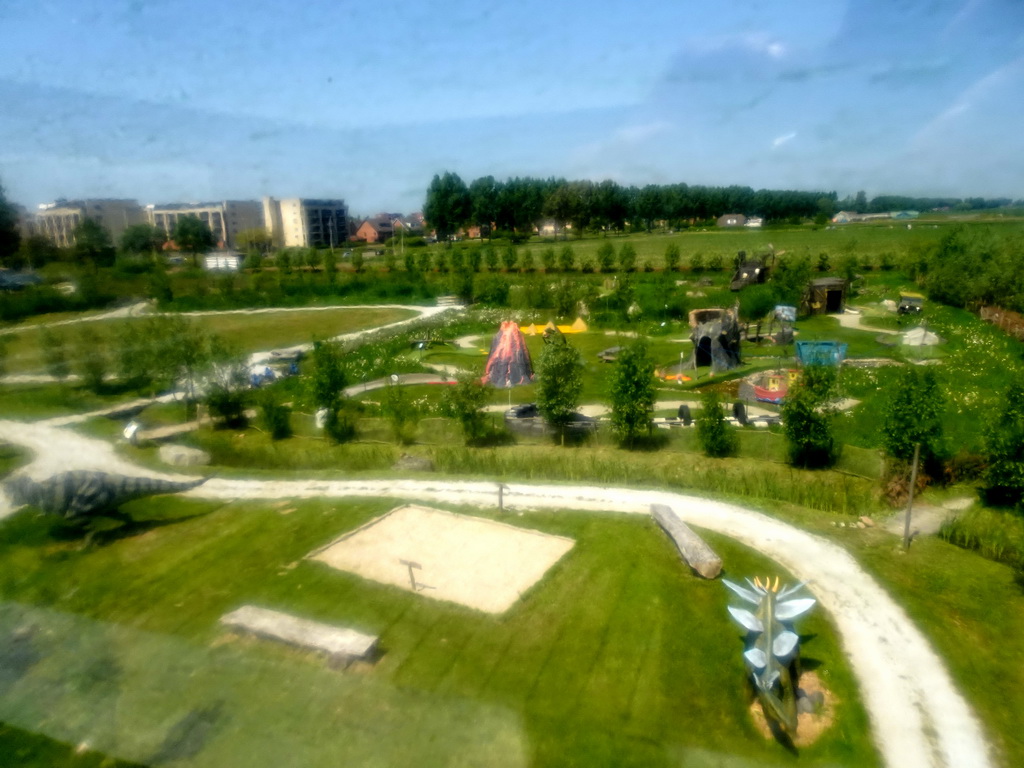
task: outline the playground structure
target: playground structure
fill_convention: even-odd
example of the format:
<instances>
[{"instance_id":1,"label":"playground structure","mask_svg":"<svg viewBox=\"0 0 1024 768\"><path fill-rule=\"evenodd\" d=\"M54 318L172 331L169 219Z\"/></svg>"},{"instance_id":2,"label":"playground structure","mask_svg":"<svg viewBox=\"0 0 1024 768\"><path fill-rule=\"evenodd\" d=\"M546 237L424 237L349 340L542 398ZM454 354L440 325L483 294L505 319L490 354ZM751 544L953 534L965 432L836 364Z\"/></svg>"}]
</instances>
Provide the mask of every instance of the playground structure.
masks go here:
<instances>
[{"instance_id":1,"label":"playground structure","mask_svg":"<svg viewBox=\"0 0 1024 768\"><path fill-rule=\"evenodd\" d=\"M689 367L694 368L710 365L713 373L733 369L741 363L740 351L741 333L735 309L710 308L694 310L689 313L689 321L693 351Z\"/></svg>"}]
</instances>

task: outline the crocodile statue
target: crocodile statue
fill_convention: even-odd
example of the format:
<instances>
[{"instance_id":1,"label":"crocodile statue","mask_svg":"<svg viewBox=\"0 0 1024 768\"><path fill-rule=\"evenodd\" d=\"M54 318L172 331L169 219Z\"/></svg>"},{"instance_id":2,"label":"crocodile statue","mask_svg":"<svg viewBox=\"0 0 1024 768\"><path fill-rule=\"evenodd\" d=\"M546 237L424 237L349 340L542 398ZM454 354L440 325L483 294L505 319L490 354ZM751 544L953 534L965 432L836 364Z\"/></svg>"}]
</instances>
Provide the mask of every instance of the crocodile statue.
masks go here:
<instances>
[{"instance_id":1,"label":"crocodile statue","mask_svg":"<svg viewBox=\"0 0 1024 768\"><path fill-rule=\"evenodd\" d=\"M93 516L115 513L119 506L130 501L154 495L183 492L204 483L207 478L178 482L146 477L131 477L95 471L76 470L57 474L39 483L24 475L8 479L4 485L15 506L32 505L47 514L59 516L68 521L81 521Z\"/></svg>"}]
</instances>

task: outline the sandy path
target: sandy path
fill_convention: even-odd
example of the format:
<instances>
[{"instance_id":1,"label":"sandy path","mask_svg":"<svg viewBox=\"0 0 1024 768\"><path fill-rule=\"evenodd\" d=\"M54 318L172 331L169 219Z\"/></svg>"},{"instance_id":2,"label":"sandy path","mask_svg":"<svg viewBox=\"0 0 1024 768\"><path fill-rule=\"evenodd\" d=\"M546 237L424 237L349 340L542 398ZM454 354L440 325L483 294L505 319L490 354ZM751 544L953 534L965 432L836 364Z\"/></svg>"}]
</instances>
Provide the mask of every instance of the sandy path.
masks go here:
<instances>
[{"instance_id":1,"label":"sandy path","mask_svg":"<svg viewBox=\"0 0 1024 768\"><path fill-rule=\"evenodd\" d=\"M900 606L839 545L762 514L738 506L675 493L617 488L510 484L506 502L520 509L567 509L647 515L651 503L665 504L675 509L686 522L727 535L767 555L802 580L810 582L812 592L833 619L859 685L873 727L875 742L886 764L892 768L987 768L993 764L980 723L956 688L944 664ZM496 507L496 483L425 480L334 481L322 480L261 481L214 478L188 494L193 497L232 500L246 498L385 497ZM24 471L37 478L53 472L76 468L102 469L129 474L154 474L120 458L109 444L49 425L0 421L0 439L29 447L37 457ZM0 518L11 512L8 500L0 497Z\"/></svg>"}]
</instances>

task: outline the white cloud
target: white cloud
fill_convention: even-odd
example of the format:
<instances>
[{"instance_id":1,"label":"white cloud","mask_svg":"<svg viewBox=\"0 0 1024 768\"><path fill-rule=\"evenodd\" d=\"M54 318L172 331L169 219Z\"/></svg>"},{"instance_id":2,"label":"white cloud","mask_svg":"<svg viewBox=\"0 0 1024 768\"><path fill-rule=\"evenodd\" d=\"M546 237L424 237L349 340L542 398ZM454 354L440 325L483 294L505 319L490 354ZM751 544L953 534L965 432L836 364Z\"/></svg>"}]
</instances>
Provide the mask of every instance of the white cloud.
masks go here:
<instances>
[{"instance_id":1,"label":"white cloud","mask_svg":"<svg viewBox=\"0 0 1024 768\"><path fill-rule=\"evenodd\" d=\"M797 136L797 132L792 132L776 137L772 142L772 148L776 149L789 142Z\"/></svg>"}]
</instances>

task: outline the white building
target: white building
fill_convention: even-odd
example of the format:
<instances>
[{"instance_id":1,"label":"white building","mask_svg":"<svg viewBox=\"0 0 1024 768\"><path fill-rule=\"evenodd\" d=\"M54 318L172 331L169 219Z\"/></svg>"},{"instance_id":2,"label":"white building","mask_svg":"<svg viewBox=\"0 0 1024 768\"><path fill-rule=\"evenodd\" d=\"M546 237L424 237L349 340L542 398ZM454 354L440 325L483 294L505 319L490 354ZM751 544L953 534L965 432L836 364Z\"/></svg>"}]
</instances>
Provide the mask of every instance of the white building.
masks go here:
<instances>
[{"instance_id":1,"label":"white building","mask_svg":"<svg viewBox=\"0 0 1024 768\"><path fill-rule=\"evenodd\" d=\"M33 227L37 233L45 236L59 247L70 247L75 244L74 229L86 218L96 221L111 235L114 243L118 243L125 229L129 226L145 222L145 216L137 201L124 199L87 199L85 200L61 200L51 203L41 204L34 218Z\"/></svg>"},{"instance_id":2,"label":"white building","mask_svg":"<svg viewBox=\"0 0 1024 768\"><path fill-rule=\"evenodd\" d=\"M237 234L244 230L264 227L263 208L258 201L228 201L195 203L151 204L146 206L146 213L149 223L161 229L170 237L178 220L187 216L195 216L208 225L219 247L237 247Z\"/></svg>"},{"instance_id":3,"label":"white building","mask_svg":"<svg viewBox=\"0 0 1024 768\"><path fill-rule=\"evenodd\" d=\"M294 198L278 199L266 196L263 200L263 215L266 228L274 245L278 247L332 247L344 243L348 238L348 208L344 201L339 199L316 199Z\"/></svg>"}]
</instances>

